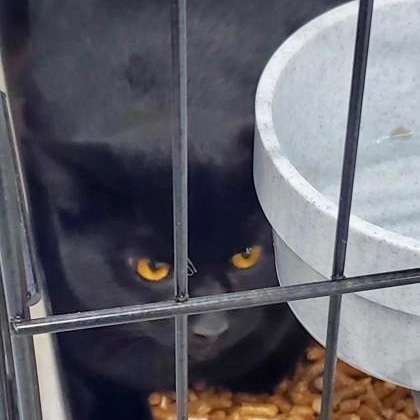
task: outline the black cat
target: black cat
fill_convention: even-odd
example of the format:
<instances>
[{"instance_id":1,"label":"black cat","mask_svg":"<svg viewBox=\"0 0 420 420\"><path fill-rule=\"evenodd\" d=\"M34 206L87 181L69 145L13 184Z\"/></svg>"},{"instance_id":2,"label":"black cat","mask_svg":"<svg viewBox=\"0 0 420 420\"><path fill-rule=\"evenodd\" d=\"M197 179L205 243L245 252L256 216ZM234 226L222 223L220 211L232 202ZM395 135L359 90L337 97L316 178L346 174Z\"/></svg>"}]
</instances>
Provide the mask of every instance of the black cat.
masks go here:
<instances>
[{"instance_id":1,"label":"black cat","mask_svg":"<svg viewBox=\"0 0 420 420\"><path fill-rule=\"evenodd\" d=\"M29 22L29 39L18 84L24 99L22 141L37 232L38 245L55 314L173 299L173 256L171 172L171 93L170 0L37 0L29 3L29 13L21 13ZM257 80L271 54L295 29L316 15L343 1L337 0L190 0L188 7L189 43L189 257L197 271L190 279L190 297L276 286L271 230L259 206L252 182L253 105ZM62 357L68 374L75 419L148 419L146 399L148 392L174 387L174 327L169 320L59 334ZM200 379L235 389L266 390L291 370L309 339L285 304L275 306L192 316L189 320L190 382Z\"/></svg>"}]
</instances>

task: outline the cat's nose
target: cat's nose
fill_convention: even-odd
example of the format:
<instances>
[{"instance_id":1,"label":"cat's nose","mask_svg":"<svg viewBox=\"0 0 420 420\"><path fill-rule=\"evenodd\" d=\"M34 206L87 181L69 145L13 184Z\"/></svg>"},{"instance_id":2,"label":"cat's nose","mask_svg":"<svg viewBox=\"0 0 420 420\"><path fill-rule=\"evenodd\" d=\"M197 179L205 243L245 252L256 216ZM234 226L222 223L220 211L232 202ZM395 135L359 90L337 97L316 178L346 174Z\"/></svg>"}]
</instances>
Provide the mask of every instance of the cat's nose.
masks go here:
<instances>
[{"instance_id":1,"label":"cat's nose","mask_svg":"<svg viewBox=\"0 0 420 420\"><path fill-rule=\"evenodd\" d=\"M191 330L194 336L200 340L212 342L216 340L224 333L228 330L229 326L228 321L226 317L223 313L210 313L196 316L192 323Z\"/></svg>"}]
</instances>

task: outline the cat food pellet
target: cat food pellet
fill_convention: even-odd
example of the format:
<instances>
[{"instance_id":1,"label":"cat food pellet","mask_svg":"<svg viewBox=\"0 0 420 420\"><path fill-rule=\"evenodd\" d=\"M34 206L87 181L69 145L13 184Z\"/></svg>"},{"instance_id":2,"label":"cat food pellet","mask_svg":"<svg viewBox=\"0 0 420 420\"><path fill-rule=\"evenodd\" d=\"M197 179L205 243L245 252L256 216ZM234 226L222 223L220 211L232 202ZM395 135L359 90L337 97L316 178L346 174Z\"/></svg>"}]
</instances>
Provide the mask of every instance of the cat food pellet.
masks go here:
<instances>
[{"instance_id":1,"label":"cat food pellet","mask_svg":"<svg viewBox=\"0 0 420 420\"><path fill-rule=\"evenodd\" d=\"M322 376L318 376L320 377L314 379L313 384L315 390L321 393L322 393L323 385L323 378Z\"/></svg>"},{"instance_id":2,"label":"cat food pellet","mask_svg":"<svg viewBox=\"0 0 420 420\"><path fill-rule=\"evenodd\" d=\"M383 409L382 411L382 415L385 419L389 420L392 420L395 414L394 410L390 409Z\"/></svg>"},{"instance_id":3,"label":"cat food pellet","mask_svg":"<svg viewBox=\"0 0 420 420\"><path fill-rule=\"evenodd\" d=\"M394 410L398 412L404 410L406 406L406 404L405 400L398 400L394 405Z\"/></svg>"},{"instance_id":4,"label":"cat food pellet","mask_svg":"<svg viewBox=\"0 0 420 420\"><path fill-rule=\"evenodd\" d=\"M389 395L396 389L396 385L392 384L388 382L384 382L378 381L373 386L375 393L378 397L381 400Z\"/></svg>"},{"instance_id":5,"label":"cat food pellet","mask_svg":"<svg viewBox=\"0 0 420 420\"><path fill-rule=\"evenodd\" d=\"M416 408L414 404L413 400L406 400L406 406L404 410L404 412L407 416L412 417L414 417L416 414Z\"/></svg>"},{"instance_id":6,"label":"cat food pellet","mask_svg":"<svg viewBox=\"0 0 420 420\"><path fill-rule=\"evenodd\" d=\"M307 355L307 359L310 361L317 361L324 358L325 354L325 350L321 347L315 346L308 350Z\"/></svg>"},{"instance_id":7,"label":"cat food pellet","mask_svg":"<svg viewBox=\"0 0 420 420\"><path fill-rule=\"evenodd\" d=\"M306 360L298 365L292 378L284 380L275 387L273 394L234 393L209 387L203 382L194 385L188 394L189 406L189 420L315 420L320 416L325 352L320 346L315 346L307 351ZM413 401L408 390L393 385L368 376L339 360L337 364L332 420L420 420ZM148 396L152 414L155 420L176 420L175 392L156 392Z\"/></svg>"},{"instance_id":8,"label":"cat food pellet","mask_svg":"<svg viewBox=\"0 0 420 420\"><path fill-rule=\"evenodd\" d=\"M365 392L366 388L362 384L358 383L354 384L354 385L336 390L334 396L334 407L336 407L344 400L357 397L361 395Z\"/></svg>"},{"instance_id":9,"label":"cat food pellet","mask_svg":"<svg viewBox=\"0 0 420 420\"><path fill-rule=\"evenodd\" d=\"M260 397L258 395L254 395L249 393L237 393L234 398L235 398L235 401L239 403L254 403L260 401Z\"/></svg>"},{"instance_id":10,"label":"cat food pellet","mask_svg":"<svg viewBox=\"0 0 420 420\"><path fill-rule=\"evenodd\" d=\"M376 413L372 408L364 404L363 403L357 411L357 413L361 418L363 420L380 420L381 418L381 416Z\"/></svg>"},{"instance_id":11,"label":"cat food pellet","mask_svg":"<svg viewBox=\"0 0 420 420\"><path fill-rule=\"evenodd\" d=\"M208 397L207 401L212 408L213 409L224 409L228 408L232 406L232 400L233 399L224 397L213 396L209 398Z\"/></svg>"},{"instance_id":12,"label":"cat food pellet","mask_svg":"<svg viewBox=\"0 0 420 420\"><path fill-rule=\"evenodd\" d=\"M210 413L212 409L212 408L206 401L200 400L196 400L198 401L193 401L189 403L188 407L190 412L197 415L205 415Z\"/></svg>"},{"instance_id":13,"label":"cat food pellet","mask_svg":"<svg viewBox=\"0 0 420 420\"><path fill-rule=\"evenodd\" d=\"M394 420L409 420L409 417L406 415L402 413L397 413L394 418Z\"/></svg>"},{"instance_id":14,"label":"cat food pellet","mask_svg":"<svg viewBox=\"0 0 420 420\"><path fill-rule=\"evenodd\" d=\"M316 394L311 393L308 389L308 384L303 382L300 382L296 384L294 388L290 390L290 398L294 405L302 405L311 406L313 402L316 397Z\"/></svg>"},{"instance_id":15,"label":"cat food pellet","mask_svg":"<svg viewBox=\"0 0 420 420\"><path fill-rule=\"evenodd\" d=\"M361 420L360 416L359 416L355 414L345 414L341 416L339 416L339 420Z\"/></svg>"},{"instance_id":16,"label":"cat food pellet","mask_svg":"<svg viewBox=\"0 0 420 420\"><path fill-rule=\"evenodd\" d=\"M339 407L339 411L343 413L352 413L356 412L359 408L361 404L361 400L356 398L351 398L353 399L348 399L341 402Z\"/></svg>"},{"instance_id":17,"label":"cat food pellet","mask_svg":"<svg viewBox=\"0 0 420 420\"><path fill-rule=\"evenodd\" d=\"M366 394L362 397L365 404L373 409L374 409L377 414L382 415L383 408L382 405L381 400L380 402L379 398L375 395L371 382L367 383L367 390Z\"/></svg>"},{"instance_id":18,"label":"cat food pellet","mask_svg":"<svg viewBox=\"0 0 420 420\"><path fill-rule=\"evenodd\" d=\"M384 405L386 408L393 407L398 400L405 399L408 395L408 391L402 388L396 388L393 392L382 400Z\"/></svg>"},{"instance_id":19,"label":"cat food pellet","mask_svg":"<svg viewBox=\"0 0 420 420\"><path fill-rule=\"evenodd\" d=\"M303 406L295 405L297 406L293 406L290 412L291 417L292 416L294 415L299 416L305 418L309 418L309 419L314 417L314 413L312 407L313 406Z\"/></svg>"},{"instance_id":20,"label":"cat food pellet","mask_svg":"<svg viewBox=\"0 0 420 420\"><path fill-rule=\"evenodd\" d=\"M161 408L166 409L171 406L173 406L173 402L171 398L166 395L162 395L160 401L159 405Z\"/></svg>"},{"instance_id":21,"label":"cat food pellet","mask_svg":"<svg viewBox=\"0 0 420 420\"><path fill-rule=\"evenodd\" d=\"M194 391L190 390L188 394L188 399L190 402L195 401L199 400L198 399L198 395Z\"/></svg>"},{"instance_id":22,"label":"cat food pellet","mask_svg":"<svg viewBox=\"0 0 420 420\"><path fill-rule=\"evenodd\" d=\"M367 375L344 362L338 359L337 364L337 372L341 372L342 374L352 378L359 379L368 377L367 376Z\"/></svg>"},{"instance_id":23,"label":"cat food pellet","mask_svg":"<svg viewBox=\"0 0 420 420\"><path fill-rule=\"evenodd\" d=\"M281 395L274 395L269 397L268 401L273 404L276 405L281 413L287 413L291 411L292 406L291 402L288 401L285 396Z\"/></svg>"},{"instance_id":24,"label":"cat food pellet","mask_svg":"<svg viewBox=\"0 0 420 420\"><path fill-rule=\"evenodd\" d=\"M343 373L344 372L337 371L336 374L336 380L337 386L350 386L355 383L356 380L353 378Z\"/></svg>"},{"instance_id":25,"label":"cat food pellet","mask_svg":"<svg viewBox=\"0 0 420 420\"><path fill-rule=\"evenodd\" d=\"M278 407L273 404L252 404L244 403L238 410L239 414L243 416L253 416L270 417L274 417L278 412Z\"/></svg>"},{"instance_id":26,"label":"cat food pellet","mask_svg":"<svg viewBox=\"0 0 420 420\"><path fill-rule=\"evenodd\" d=\"M150 405L155 406L160 404L163 396L158 393L151 393L148 399Z\"/></svg>"},{"instance_id":27,"label":"cat food pellet","mask_svg":"<svg viewBox=\"0 0 420 420\"><path fill-rule=\"evenodd\" d=\"M315 414L320 414L321 410L321 406L322 402L321 400L321 396L317 396L314 400L312 404L312 409Z\"/></svg>"},{"instance_id":28,"label":"cat food pellet","mask_svg":"<svg viewBox=\"0 0 420 420\"><path fill-rule=\"evenodd\" d=\"M221 410L219 410L211 413L209 417L209 420L223 420L225 419L227 415L226 415L225 411Z\"/></svg>"},{"instance_id":29,"label":"cat food pellet","mask_svg":"<svg viewBox=\"0 0 420 420\"><path fill-rule=\"evenodd\" d=\"M164 408L163 408L159 406L152 406L151 409L152 414L155 419L162 420L170 420L174 415L176 418L176 407L174 406L170 407L168 406Z\"/></svg>"}]
</instances>

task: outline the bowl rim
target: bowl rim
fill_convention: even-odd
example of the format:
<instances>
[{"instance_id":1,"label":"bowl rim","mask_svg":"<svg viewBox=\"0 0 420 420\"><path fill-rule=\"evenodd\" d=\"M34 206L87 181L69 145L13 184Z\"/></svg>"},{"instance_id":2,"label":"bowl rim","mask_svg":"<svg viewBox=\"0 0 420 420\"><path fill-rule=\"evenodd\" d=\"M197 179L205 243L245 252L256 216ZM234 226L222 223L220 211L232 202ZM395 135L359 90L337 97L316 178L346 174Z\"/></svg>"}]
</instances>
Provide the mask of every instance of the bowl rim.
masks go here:
<instances>
[{"instance_id":1,"label":"bowl rim","mask_svg":"<svg viewBox=\"0 0 420 420\"><path fill-rule=\"evenodd\" d=\"M273 121L272 106L276 88L283 71L291 60L301 49L307 45L308 41L315 38L328 28L350 18L354 19L358 9L358 0L336 7L314 19L299 29L286 40L273 54L262 73L256 92L255 107L255 120L262 146L268 154L273 164L286 181L302 198L327 216L336 220L338 212L338 206L320 192L302 176L283 151L281 143L276 134ZM350 222L350 229L355 232L381 242L385 242L397 248L412 250L420 255L420 240L381 227L352 214ZM407 4L417 3L419 0L380 0L375 3L374 9L389 7L403 2Z\"/></svg>"}]
</instances>

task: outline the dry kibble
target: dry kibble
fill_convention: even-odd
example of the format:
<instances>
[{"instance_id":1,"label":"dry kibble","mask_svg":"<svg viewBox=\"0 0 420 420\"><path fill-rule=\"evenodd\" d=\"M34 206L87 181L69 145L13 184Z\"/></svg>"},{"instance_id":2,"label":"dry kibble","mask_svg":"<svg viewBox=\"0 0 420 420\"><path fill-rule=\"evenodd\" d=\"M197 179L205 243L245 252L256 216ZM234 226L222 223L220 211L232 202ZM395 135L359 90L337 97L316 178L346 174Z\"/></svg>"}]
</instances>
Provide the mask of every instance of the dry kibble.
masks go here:
<instances>
[{"instance_id":1,"label":"dry kibble","mask_svg":"<svg viewBox=\"0 0 420 420\"><path fill-rule=\"evenodd\" d=\"M309 361L317 361L324 358L325 355L325 351L322 347L316 346L309 349L306 356Z\"/></svg>"},{"instance_id":2,"label":"dry kibble","mask_svg":"<svg viewBox=\"0 0 420 420\"><path fill-rule=\"evenodd\" d=\"M196 383L188 395L189 420L315 420L320 416L325 350L318 346L314 346L307 352L305 361L299 364L292 378L284 380L276 386L272 395L266 394L234 393L209 387L203 382ZM409 391L387 382L372 378L341 361L338 360L334 393L333 420L420 420ZM176 420L175 392L154 393L149 395L149 403L154 420Z\"/></svg>"},{"instance_id":3,"label":"dry kibble","mask_svg":"<svg viewBox=\"0 0 420 420\"><path fill-rule=\"evenodd\" d=\"M199 400L198 399L198 397L197 393L191 390L190 390L188 394L188 399L190 402L195 401Z\"/></svg>"},{"instance_id":4,"label":"dry kibble","mask_svg":"<svg viewBox=\"0 0 420 420\"><path fill-rule=\"evenodd\" d=\"M386 382L379 381L375 383L374 382L373 386L375 393L378 397L381 400L389 395L397 388L396 385Z\"/></svg>"},{"instance_id":5,"label":"dry kibble","mask_svg":"<svg viewBox=\"0 0 420 420\"><path fill-rule=\"evenodd\" d=\"M323 385L323 377L321 376L317 378L313 381L313 385L315 389L315 390L321 393L322 393Z\"/></svg>"},{"instance_id":6,"label":"dry kibble","mask_svg":"<svg viewBox=\"0 0 420 420\"><path fill-rule=\"evenodd\" d=\"M337 371L339 371L345 375L346 375L355 379L366 378L367 376L366 374L358 370L344 362L338 359L337 364Z\"/></svg>"},{"instance_id":7,"label":"dry kibble","mask_svg":"<svg viewBox=\"0 0 420 420\"><path fill-rule=\"evenodd\" d=\"M362 420L380 420L381 416L376 413L373 409L368 406L364 404L363 403L357 411L357 413Z\"/></svg>"},{"instance_id":8,"label":"dry kibble","mask_svg":"<svg viewBox=\"0 0 420 420\"><path fill-rule=\"evenodd\" d=\"M394 420L409 420L409 418L406 414L402 413L397 413L394 418Z\"/></svg>"},{"instance_id":9,"label":"dry kibble","mask_svg":"<svg viewBox=\"0 0 420 420\"><path fill-rule=\"evenodd\" d=\"M219 410L212 412L209 417L209 420L222 420L226 419L226 412L222 410Z\"/></svg>"},{"instance_id":10,"label":"dry kibble","mask_svg":"<svg viewBox=\"0 0 420 420\"><path fill-rule=\"evenodd\" d=\"M174 405L173 402L174 401L167 396L166 395L162 395L160 400L159 407L166 409L170 406Z\"/></svg>"},{"instance_id":11,"label":"dry kibble","mask_svg":"<svg viewBox=\"0 0 420 420\"><path fill-rule=\"evenodd\" d=\"M366 388L364 385L359 383L356 383L350 387L348 387L336 390L336 391L334 395L334 407L337 407L343 400L357 397L361 395L365 392Z\"/></svg>"},{"instance_id":12,"label":"dry kibble","mask_svg":"<svg viewBox=\"0 0 420 420\"><path fill-rule=\"evenodd\" d=\"M343 414L345 415L341 415L337 418L340 420L361 420L360 416L359 416L355 414Z\"/></svg>"},{"instance_id":13,"label":"dry kibble","mask_svg":"<svg viewBox=\"0 0 420 420\"><path fill-rule=\"evenodd\" d=\"M321 375L324 371L324 365L325 365L323 361L319 361L308 369L302 380L307 384L313 380Z\"/></svg>"},{"instance_id":14,"label":"dry kibble","mask_svg":"<svg viewBox=\"0 0 420 420\"><path fill-rule=\"evenodd\" d=\"M155 406L160 404L161 402L162 397L161 394L157 393L151 393L148 399L150 405Z\"/></svg>"},{"instance_id":15,"label":"dry kibble","mask_svg":"<svg viewBox=\"0 0 420 420\"><path fill-rule=\"evenodd\" d=\"M252 394L248 393L237 393L234 398L236 402L241 403L254 403L259 401L259 396L257 395Z\"/></svg>"},{"instance_id":16,"label":"dry kibble","mask_svg":"<svg viewBox=\"0 0 420 420\"><path fill-rule=\"evenodd\" d=\"M311 405L310 407L306 406L302 406L296 405L297 406L293 406L290 412L291 417L292 416L298 416L302 418L309 419L313 418L314 414Z\"/></svg>"},{"instance_id":17,"label":"dry kibble","mask_svg":"<svg viewBox=\"0 0 420 420\"><path fill-rule=\"evenodd\" d=\"M405 400L398 400L394 405L394 410L398 412L404 410L406 406L406 404Z\"/></svg>"},{"instance_id":18,"label":"dry kibble","mask_svg":"<svg viewBox=\"0 0 420 420\"><path fill-rule=\"evenodd\" d=\"M355 378L353 378L342 372L338 371L336 373L336 382L338 387L349 386L350 386L356 382Z\"/></svg>"},{"instance_id":19,"label":"dry kibble","mask_svg":"<svg viewBox=\"0 0 420 420\"><path fill-rule=\"evenodd\" d=\"M239 413L238 412L234 412L230 414L227 418L227 420L241 420L241 417Z\"/></svg>"},{"instance_id":20,"label":"dry kibble","mask_svg":"<svg viewBox=\"0 0 420 420\"><path fill-rule=\"evenodd\" d=\"M367 406L371 407L378 415L382 415L383 407L382 408L382 403L376 395L369 379L369 382L366 381L366 393L367 394L363 395L363 400Z\"/></svg>"},{"instance_id":21,"label":"dry kibble","mask_svg":"<svg viewBox=\"0 0 420 420\"><path fill-rule=\"evenodd\" d=\"M209 396L206 400L212 409L212 410L216 410L230 408L232 405L232 398L228 398L223 396L218 397L217 395Z\"/></svg>"},{"instance_id":22,"label":"dry kibble","mask_svg":"<svg viewBox=\"0 0 420 420\"><path fill-rule=\"evenodd\" d=\"M347 399L341 402L339 406L339 411L342 413L355 413L359 408L361 404L361 400L357 398L350 398L352 399Z\"/></svg>"},{"instance_id":23,"label":"dry kibble","mask_svg":"<svg viewBox=\"0 0 420 420\"><path fill-rule=\"evenodd\" d=\"M311 406L316 396L316 394L311 393L308 388L308 382L299 381L294 387L294 388L289 391L291 401L296 405L302 405Z\"/></svg>"},{"instance_id":24,"label":"dry kibble","mask_svg":"<svg viewBox=\"0 0 420 420\"><path fill-rule=\"evenodd\" d=\"M252 404L244 403L238 410L242 416L252 416L271 417L275 417L278 412L278 407L273 404Z\"/></svg>"},{"instance_id":25,"label":"dry kibble","mask_svg":"<svg viewBox=\"0 0 420 420\"><path fill-rule=\"evenodd\" d=\"M314 400L312 404L312 410L313 410L315 414L320 414L321 410L322 400L321 396L317 396Z\"/></svg>"},{"instance_id":26,"label":"dry kibble","mask_svg":"<svg viewBox=\"0 0 420 420\"><path fill-rule=\"evenodd\" d=\"M389 408L387 409L383 409L382 411L382 415L385 419L390 420L392 420L395 414L394 410Z\"/></svg>"},{"instance_id":27,"label":"dry kibble","mask_svg":"<svg viewBox=\"0 0 420 420\"><path fill-rule=\"evenodd\" d=\"M355 379L348 376L337 370L335 379L336 381L337 387L342 387L349 386L355 383L356 381ZM313 380L312 384L315 389L319 392L322 392L323 386L323 376L318 376Z\"/></svg>"},{"instance_id":28,"label":"dry kibble","mask_svg":"<svg viewBox=\"0 0 420 420\"><path fill-rule=\"evenodd\" d=\"M274 395L270 397L269 397L268 401L273 404L276 405L281 413L287 413L291 410L292 406L292 404L287 400L285 396L281 395Z\"/></svg>"},{"instance_id":29,"label":"dry kibble","mask_svg":"<svg viewBox=\"0 0 420 420\"><path fill-rule=\"evenodd\" d=\"M404 412L407 416L411 417L415 417L417 412L416 409L416 408L412 399L408 400L407 398L406 402L406 406L404 410Z\"/></svg>"},{"instance_id":30,"label":"dry kibble","mask_svg":"<svg viewBox=\"0 0 420 420\"><path fill-rule=\"evenodd\" d=\"M287 380L283 380L275 389L275 393L278 394L284 394L290 387L291 381L286 379Z\"/></svg>"},{"instance_id":31,"label":"dry kibble","mask_svg":"<svg viewBox=\"0 0 420 420\"><path fill-rule=\"evenodd\" d=\"M267 420L268 418L269 417L261 416L242 416L241 415L240 420ZM282 420L285 418L281 416L275 416L268 419L273 420Z\"/></svg>"},{"instance_id":32,"label":"dry kibble","mask_svg":"<svg viewBox=\"0 0 420 420\"><path fill-rule=\"evenodd\" d=\"M384 407L388 408L389 407L393 407L397 401L404 399L406 399L409 395L407 390L403 388L396 388L391 394L386 397L382 400Z\"/></svg>"},{"instance_id":33,"label":"dry kibble","mask_svg":"<svg viewBox=\"0 0 420 420\"><path fill-rule=\"evenodd\" d=\"M195 401L189 402L188 407L188 411L193 414L199 415L205 415L210 413L212 408L211 407L205 400L199 400Z\"/></svg>"},{"instance_id":34,"label":"dry kibble","mask_svg":"<svg viewBox=\"0 0 420 420\"><path fill-rule=\"evenodd\" d=\"M153 417L156 419L161 420L171 420L174 418L176 419L176 406L163 408L159 406L153 406L151 409Z\"/></svg>"},{"instance_id":35,"label":"dry kibble","mask_svg":"<svg viewBox=\"0 0 420 420\"><path fill-rule=\"evenodd\" d=\"M389 408L389 407L393 407L397 401L403 399L407 398L408 394L407 390L403 388L396 388L393 392L382 400L383 402L384 407Z\"/></svg>"}]
</instances>

